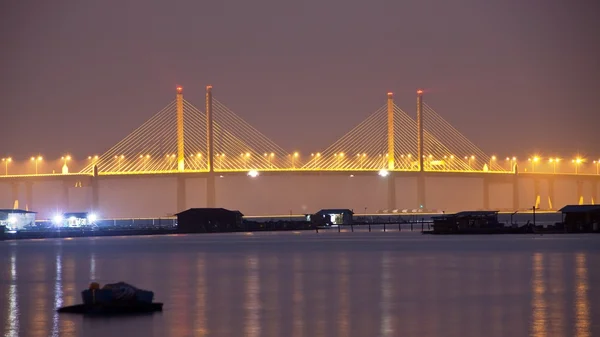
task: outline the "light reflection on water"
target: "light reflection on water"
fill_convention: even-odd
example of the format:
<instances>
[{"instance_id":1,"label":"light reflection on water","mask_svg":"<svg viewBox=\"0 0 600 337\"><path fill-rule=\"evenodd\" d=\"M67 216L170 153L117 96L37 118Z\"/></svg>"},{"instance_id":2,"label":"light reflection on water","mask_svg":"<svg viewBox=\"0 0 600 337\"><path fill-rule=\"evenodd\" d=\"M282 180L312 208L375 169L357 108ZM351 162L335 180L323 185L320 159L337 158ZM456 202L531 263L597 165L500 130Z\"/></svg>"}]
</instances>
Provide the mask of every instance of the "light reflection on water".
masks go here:
<instances>
[{"instance_id":1,"label":"light reflection on water","mask_svg":"<svg viewBox=\"0 0 600 337\"><path fill-rule=\"evenodd\" d=\"M304 335L303 325L304 317L304 299L303 276L303 272L302 259L299 253L295 253L293 257L293 295L292 315L293 321L293 337L299 337Z\"/></svg>"},{"instance_id":2,"label":"light reflection on water","mask_svg":"<svg viewBox=\"0 0 600 337\"><path fill-rule=\"evenodd\" d=\"M586 337L590 336L590 311L588 295L589 286L588 279L588 267L586 263L586 255L582 253L578 253L576 256L576 297L575 304L576 312L575 335L578 337ZM594 265L598 268L598 263Z\"/></svg>"},{"instance_id":3,"label":"light reflection on water","mask_svg":"<svg viewBox=\"0 0 600 337\"><path fill-rule=\"evenodd\" d=\"M7 336L272 336L338 336L342 337L365 336L600 336L600 322L593 313L600 310L600 236L571 235L479 237L434 237L392 232L388 233L295 234L290 233L243 235L206 235L165 237L110 238L0 242L0 334ZM79 316L56 314L53 308L80 302L80 293L93 279L102 283L124 281L155 291L155 299L165 303L164 312L153 315L122 318L86 318Z\"/></svg>"},{"instance_id":4,"label":"light reflection on water","mask_svg":"<svg viewBox=\"0 0 600 337\"><path fill-rule=\"evenodd\" d=\"M8 306L6 306L8 309L8 313L6 321L7 330L6 328L5 332L5 336L19 336L19 319L20 317L18 301L17 276L17 265L16 248L11 249L10 260L10 280L8 294Z\"/></svg>"},{"instance_id":5,"label":"light reflection on water","mask_svg":"<svg viewBox=\"0 0 600 337\"><path fill-rule=\"evenodd\" d=\"M261 320L260 313L261 315L261 307L259 297L261 289L259 275L259 261L257 256L253 253L247 257L245 265L247 278L245 282L246 288L246 296L245 307L246 311L245 328L244 336L253 337L261 336L261 328L260 324Z\"/></svg>"}]
</instances>

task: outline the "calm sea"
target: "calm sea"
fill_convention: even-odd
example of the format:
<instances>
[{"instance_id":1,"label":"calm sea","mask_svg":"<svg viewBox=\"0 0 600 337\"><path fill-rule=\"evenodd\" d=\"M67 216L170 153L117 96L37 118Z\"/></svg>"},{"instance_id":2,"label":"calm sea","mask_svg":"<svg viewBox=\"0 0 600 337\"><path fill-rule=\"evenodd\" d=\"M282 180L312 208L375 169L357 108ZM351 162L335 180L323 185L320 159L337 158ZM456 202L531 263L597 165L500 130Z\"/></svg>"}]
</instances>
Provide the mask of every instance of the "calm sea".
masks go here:
<instances>
[{"instance_id":1,"label":"calm sea","mask_svg":"<svg viewBox=\"0 0 600 337\"><path fill-rule=\"evenodd\" d=\"M431 236L408 232L332 232L185 235L144 237L59 239L0 243L0 332L7 336L290 336L362 336L600 336L600 235L561 235ZM164 303L164 312L145 316L98 318L56 313L55 308L81 302L80 293L92 280L102 283L124 281L155 292L155 300Z\"/></svg>"}]
</instances>

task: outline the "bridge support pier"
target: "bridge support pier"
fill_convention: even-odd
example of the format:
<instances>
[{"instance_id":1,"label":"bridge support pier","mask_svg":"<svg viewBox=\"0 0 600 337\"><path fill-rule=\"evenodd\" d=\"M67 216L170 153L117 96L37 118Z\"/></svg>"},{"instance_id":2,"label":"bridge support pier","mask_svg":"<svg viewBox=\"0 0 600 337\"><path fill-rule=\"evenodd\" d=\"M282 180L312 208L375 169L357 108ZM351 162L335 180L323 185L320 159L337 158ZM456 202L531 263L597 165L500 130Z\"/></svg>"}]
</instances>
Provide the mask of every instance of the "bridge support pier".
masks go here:
<instances>
[{"instance_id":1,"label":"bridge support pier","mask_svg":"<svg viewBox=\"0 0 600 337\"><path fill-rule=\"evenodd\" d=\"M91 207L92 211L97 212L99 209L99 186L98 177L96 176L91 179L91 182L92 203Z\"/></svg>"},{"instance_id":2,"label":"bridge support pier","mask_svg":"<svg viewBox=\"0 0 600 337\"><path fill-rule=\"evenodd\" d=\"M186 210L186 180L184 176L180 174L177 177L177 212L181 212Z\"/></svg>"},{"instance_id":3,"label":"bridge support pier","mask_svg":"<svg viewBox=\"0 0 600 337\"><path fill-rule=\"evenodd\" d=\"M25 183L26 187L26 197L25 204L26 202L25 208L24 208L20 206L20 208L25 209L33 209L33 182L29 182L29 181Z\"/></svg>"},{"instance_id":4,"label":"bridge support pier","mask_svg":"<svg viewBox=\"0 0 600 337\"><path fill-rule=\"evenodd\" d=\"M14 182L11 184L12 200L12 205L9 206L14 207L14 203L19 200L19 189L20 185L18 182ZM19 207L20 209L20 204Z\"/></svg>"},{"instance_id":5,"label":"bridge support pier","mask_svg":"<svg viewBox=\"0 0 600 337\"><path fill-rule=\"evenodd\" d=\"M540 180L536 178L534 178L534 202L533 204L535 205L536 209L540 207L540 195L541 197L540 188Z\"/></svg>"},{"instance_id":6,"label":"bridge support pier","mask_svg":"<svg viewBox=\"0 0 600 337\"><path fill-rule=\"evenodd\" d=\"M490 186L491 182L489 178L485 177L484 176L483 183L483 209L485 210L489 210L490 208Z\"/></svg>"},{"instance_id":7,"label":"bridge support pier","mask_svg":"<svg viewBox=\"0 0 600 337\"><path fill-rule=\"evenodd\" d=\"M575 204L581 204L585 203L584 200L584 192L583 181L579 180L577 180L577 203Z\"/></svg>"},{"instance_id":8,"label":"bridge support pier","mask_svg":"<svg viewBox=\"0 0 600 337\"><path fill-rule=\"evenodd\" d=\"M519 194L520 196L519 187L519 180L517 174L514 174L513 183L513 210L516 211L520 209L520 205Z\"/></svg>"},{"instance_id":9,"label":"bridge support pier","mask_svg":"<svg viewBox=\"0 0 600 337\"><path fill-rule=\"evenodd\" d=\"M206 200L206 207L211 208L217 207L216 206L216 190L215 173L213 172L209 172L209 173L207 177L206 193L207 191Z\"/></svg>"},{"instance_id":10,"label":"bridge support pier","mask_svg":"<svg viewBox=\"0 0 600 337\"><path fill-rule=\"evenodd\" d=\"M390 212L396 209L396 197L395 176L394 172L390 172L390 174L388 177L388 187L387 185L388 192L387 203L387 207Z\"/></svg>"},{"instance_id":11,"label":"bridge support pier","mask_svg":"<svg viewBox=\"0 0 600 337\"><path fill-rule=\"evenodd\" d=\"M425 178L425 173L422 171L417 174L417 196L418 208L426 209L426 205Z\"/></svg>"},{"instance_id":12,"label":"bridge support pier","mask_svg":"<svg viewBox=\"0 0 600 337\"><path fill-rule=\"evenodd\" d=\"M75 211L69 209L69 185L70 181L68 180L63 180L62 184L61 199L61 206L63 211L66 212Z\"/></svg>"},{"instance_id":13,"label":"bridge support pier","mask_svg":"<svg viewBox=\"0 0 600 337\"><path fill-rule=\"evenodd\" d=\"M548 196L549 202L548 200L550 210L554 210L555 194L555 179L553 176L548 178Z\"/></svg>"}]
</instances>

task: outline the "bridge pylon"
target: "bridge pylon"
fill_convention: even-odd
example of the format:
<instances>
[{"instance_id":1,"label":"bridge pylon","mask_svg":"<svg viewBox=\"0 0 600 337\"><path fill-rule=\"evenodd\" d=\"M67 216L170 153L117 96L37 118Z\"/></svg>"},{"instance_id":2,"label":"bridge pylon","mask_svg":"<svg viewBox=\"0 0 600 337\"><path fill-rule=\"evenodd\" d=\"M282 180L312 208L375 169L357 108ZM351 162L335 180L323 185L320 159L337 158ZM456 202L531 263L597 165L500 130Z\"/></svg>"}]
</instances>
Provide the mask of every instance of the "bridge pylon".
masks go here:
<instances>
[{"instance_id":1,"label":"bridge pylon","mask_svg":"<svg viewBox=\"0 0 600 337\"><path fill-rule=\"evenodd\" d=\"M176 90L177 90L176 98L177 136L177 167L178 171L183 172L185 169L185 163L184 140L184 123L183 92L183 88L179 86Z\"/></svg>"},{"instance_id":2,"label":"bridge pylon","mask_svg":"<svg viewBox=\"0 0 600 337\"><path fill-rule=\"evenodd\" d=\"M417 153L418 159L419 171L424 171L424 139L423 134L424 136L424 131L423 116L424 118L423 109L423 90L418 89L417 94Z\"/></svg>"},{"instance_id":3,"label":"bridge pylon","mask_svg":"<svg viewBox=\"0 0 600 337\"><path fill-rule=\"evenodd\" d=\"M216 206L216 186L214 168L214 145L213 126L214 128L213 119L214 119L213 112L213 105L212 86L210 85L206 87L206 123L207 133L207 162L208 170L206 203L207 207L211 208Z\"/></svg>"},{"instance_id":4,"label":"bridge pylon","mask_svg":"<svg viewBox=\"0 0 600 337\"><path fill-rule=\"evenodd\" d=\"M388 152L387 150L388 160L388 170L395 170L394 143L394 106L393 93L388 91L387 98L387 117L388 135L387 146Z\"/></svg>"},{"instance_id":5,"label":"bridge pylon","mask_svg":"<svg viewBox=\"0 0 600 337\"><path fill-rule=\"evenodd\" d=\"M214 172L214 151L213 122L214 117L213 114L213 105L212 86L210 85L206 87L206 112L207 142L207 156L208 172Z\"/></svg>"}]
</instances>

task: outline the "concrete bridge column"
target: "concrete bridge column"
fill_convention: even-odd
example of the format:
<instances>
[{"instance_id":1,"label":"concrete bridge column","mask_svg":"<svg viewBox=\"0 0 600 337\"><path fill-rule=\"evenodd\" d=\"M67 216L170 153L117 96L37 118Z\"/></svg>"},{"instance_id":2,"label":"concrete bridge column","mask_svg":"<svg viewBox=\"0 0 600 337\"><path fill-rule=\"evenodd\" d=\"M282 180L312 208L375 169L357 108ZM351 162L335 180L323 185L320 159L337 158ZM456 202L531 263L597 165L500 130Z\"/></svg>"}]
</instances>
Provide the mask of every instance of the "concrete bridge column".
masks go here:
<instances>
[{"instance_id":1,"label":"concrete bridge column","mask_svg":"<svg viewBox=\"0 0 600 337\"><path fill-rule=\"evenodd\" d=\"M207 188L206 203L206 207L211 208L217 207L216 206L216 185L215 178L216 174L213 172L209 172L207 176L207 185L206 190Z\"/></svg>"},{"instance_id":2,"label":"concrete bridge column","mask_svg":"<svg viewBox=\"0 0 600 337\"><path fill-rule=\"evenodd\" d=\"M416 205L420 208L426 209L426 202L425 175L423 171L422 171L418 173L417 178L417 199L418 205Z\"/></svg>"},{"instance_id":3,"label":"concrete bridge column","mask_svg":"<svg viewBox=\"0 0 600 337\"><path fill-rule=\"evenodd\" d=\"M93 175L91 179L92 199L92 203L91 207L93 211L97 212L99 209L99 185L98 166L94 164L93 171Z\"/></svg>"},{"instance_id":4,"label":"concrete bridge column","mask_svg":"<svg viewBox=\"0 0 600 337\"><path fill-rule=\"evenodd\" d=\"M489 189L490 185L490 179L484 177L483 182L483 209L488 210L490 209L490 203L489 201L490 197L490 193Z\"/></svg>"},{"instance_id":5,"label":"concrete bridge column","mask_svg":"<svg viewBox=\"0 0 600 337\"><path fill-rule=\"evenodd\" d=\"M396 209L396 192L395 179L396 175L395 172L390 172L390 174L388 177L388 186L387 188L388 192L387 203L387 207L389 211Z\"/></svg>"},{"instance_id":6,"label":"concrete bridge column","mask_svg":"<svg viewBox=\"0 0 600 337\"><path fill-rule=\"evenodd\" d=\"M18 201L19 199L19 191L20 183L16 182L13 182L11 185L12 198L11 202L12 200L11 209L14 205L15 201ZM19 204L19 208L21 207Z\"/></svg>"},{"instance_id":7,"label":"concrete bridge column","mask_svg":"<svg viewBox=\"0 0 600 337\"><path fill-rule=\"evenodd\" d=\"M513 210L517 211L520 207L519 192L519 182L518 175L516 174L514 175L513 184Z\"/></svg>"},{"instance_id":8,"label":"concrete bridge column","mask_svg":"<svg viewBox=\"0 0 600 337\"><path fill-rule=\"evenodd\" d=\"M541 200L538 202L539 199L541 199L540 184L540 180L536 178L534 178L534 204L536 208L539 208L540 206Z\"/></svg>"},{"instance_id":9,"label":"concrete bridge column","mask_svg":"<svg viewBox=\"0 0 600 337\"><path fill-rule=\"evenodd\" d=\"M97 212L99 209L99 186L98 177L96 176L91 179L91 187L92 199L92 203L91 207L93 211Z\"/></svg>"},{"instance_id":10,"label":"concrete bridge column","mask_svg":"<svg viewBox=\"0 0 600 337\"><path fill-rule=\"evenodd\" d=\"M548 178L548 191L549 205L549 209L553 210L556 207L554 206L555 200L555 177L553 176Z\"/></svg>"},{"instance_id":11,"label":"concrete bridge column","mask_svg":"<svg viewBox=\"0 0 600 337\"><path fill-rule=\"evenodd\" d=\"M71 181L67 180L63 180L62 186L61 199L61 203L63 211L68 212L72 211L69 207L69 189Z\"/></svg>"},{"instance_id":12,"label":"concrete bridge column","mask_svg":"<svg viewBox=\"0 0 600 337\"><path fill-rule=\"evenodd\" d=\"M186 210L186 180L184 176L182 175L178 175L177 178L177 212L181 212L185 210Z\"/></svg>"},{"instance_id":13,"label":"concrete bridge column","mask_svg":"<svg viewBox=\"0 0 600 337\"><path fill-rule=\"evenodd\" d=\"M33 209L33 182L28 181L25 183L26 187L26 198L25 203L26 203L25 207L21 207L20 205L20 208L27 208L31 210Z\"/></svg>"},{"instance_id":14,"label":"concrete bridge column","mask_svg":"<svg viewBox=\"0 0 600 337\"><path fill-rule=\"evenodd\" d=\"M583 181L579 180L577 180L577 200L576 204L579 204L584 198L584 194ZM585 203L584 201L583 203Z\"/></svg>"}]
</instances>

